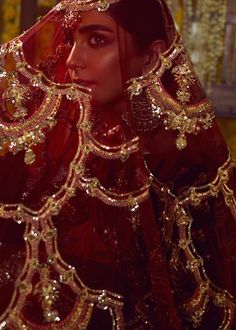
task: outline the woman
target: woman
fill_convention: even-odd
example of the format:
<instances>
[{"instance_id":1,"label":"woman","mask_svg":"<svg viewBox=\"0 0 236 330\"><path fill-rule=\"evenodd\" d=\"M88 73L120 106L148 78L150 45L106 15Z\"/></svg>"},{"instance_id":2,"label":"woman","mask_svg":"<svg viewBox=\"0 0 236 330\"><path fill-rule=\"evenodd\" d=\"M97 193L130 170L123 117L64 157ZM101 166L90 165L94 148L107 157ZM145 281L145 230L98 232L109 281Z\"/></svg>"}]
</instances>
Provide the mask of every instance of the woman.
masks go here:
<instances>
[{"instance_id":1,"label":"woman","mask_svg":"<svg viewBox=\"0 0 236 330\"><path fill-rule=\"evenodd\" d=\"M2 329L166 329L233 329L235 325L235 214L234 183L235 169L215 122L211 109L175 28L169 12L164 1L148 0L65 0L22 36L1 47L0 105L1 117L1 179L0 206L1 222L0 325ZM46 30L49 36L48 40L43 40Z\"/></svg>"}]
</instances>

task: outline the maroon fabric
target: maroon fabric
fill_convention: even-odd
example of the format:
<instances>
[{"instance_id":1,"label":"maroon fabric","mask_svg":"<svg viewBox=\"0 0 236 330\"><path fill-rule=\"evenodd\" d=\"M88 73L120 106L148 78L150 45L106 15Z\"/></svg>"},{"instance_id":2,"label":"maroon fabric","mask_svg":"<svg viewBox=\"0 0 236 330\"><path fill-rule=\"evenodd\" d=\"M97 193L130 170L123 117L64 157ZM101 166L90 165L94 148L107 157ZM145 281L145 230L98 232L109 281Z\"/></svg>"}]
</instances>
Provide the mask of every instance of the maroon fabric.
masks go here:
<instances>
[{"instance_id":1,"label":"maroon fabric","mask_svg":"<svg viewBox=\"0 0 236 330\"><path fill-rule=\"evenodd\" d=\"M57 243L60 256L69 265L75 267L77 276L87 287L97 290L107 290L123 296L124 329L158 329L162 330L193 329L194 323L184 307L197 295L198 284L187 264L187 259L182 250L178 248L180 238L177 224L178 218L174 206L177 199L184 197L190 187L205 186L217 176L218 168L224 164L228 157L228 150L215 121L210 129L199 129L198 134L187 134L187 147L180 151L176 148L176 131L165 129L162 123L150 132L140 133L133 126L130 100L125 93L126 105L115 117L111 107L105 109L92 103L85 111L91 111L91 123L90 140L110 148L120 146L139 136L139 148L125 160L107 158L90 150L85 163L84 178L97 178L104 188L119 195L138 190L150 182L148 168L155 178L156 185L150 184L148 198L140 202L136 220L132 220L134 206L114 206L82 188L78 188L75 194L64 203L59 213L52 216L52 225L57 229ZM84 137L78 134L78 123L83 112L80 102L64 95L55 117L57 123L50 129L44 127L45 140L33 147L36 158L32 165L24 163L24 151L13 153L8 151L9 147L6 142L0 156L0 203L5 204L19 204L36 211L43 207L47 198L56 194L66 182L72 161L78 151L82 153L85 146ZM198 205L187 205L185 210L192 219L191 237L197 253L202 258L208 279L216 287L229 292L233 305L236 295L236 245L235 240L236 230L235 215L227 206L223 195L220 191L217 196L211 196ZM31 66L30 70L35 77L39 71L44 73L43 84L51 88L55 82L62 89L72 86L66 62L72 49L71 38L74 26L69 24L69 31L64 25L64 12L54 9L31 29L20 37L26 61ZM23 237L27 226L25 222L18 224L15 219L7 219L3 217L0 223L0 310L2 321L7 320L10 314L3 315L11 301L13 294L26 263L27 248ZM28 296L20 313L21 318L30 324L32 329L51 326L44 318L42 304L33 290ZM48 92L21 73L17 77L30 90L25 106L28 110L26 121L36 114ZM78 297L72 287L62 283L54 307L59 313L62 323L71 315ZM196 329L217 329L223 321L223 311L211 296L202 320L196 325ZM109 311L96 308L86 329L113 330ZM129 47L126 34L117 26L122 85L126 86L126 69ZM3 95L8 83L2 78L0 84L0 112L2 122L12 125L16 120L12 115L14 108L5 102ZM176 35L171 17L164 1L161 0L166 31L167 53ZM165 93L175 101L178 87L169 69L161 78ZM195 82L190 88L190 105L196 105L205 100L205 95L195 75ZM41 264L47 263L48 253L42 239L39 250L39 259ZM6 56L5 68L10 71L16 69L11 54ZM40 42L43 31L47 30L52 32L49 44ZM235 193L235 169L231 170L228 185ZM89 91L82 86L72 88L82 93L87 101ZM36 289L40 274L36 272L32 279L32 285ZM50 278L58 279L57 271L51 267ZM78 17L71 20L78 28ZM176 265L173 258L176 251L178 256ZM236 325L232 323L228 329L233 329Z\"/></svg>"}]
</instances>

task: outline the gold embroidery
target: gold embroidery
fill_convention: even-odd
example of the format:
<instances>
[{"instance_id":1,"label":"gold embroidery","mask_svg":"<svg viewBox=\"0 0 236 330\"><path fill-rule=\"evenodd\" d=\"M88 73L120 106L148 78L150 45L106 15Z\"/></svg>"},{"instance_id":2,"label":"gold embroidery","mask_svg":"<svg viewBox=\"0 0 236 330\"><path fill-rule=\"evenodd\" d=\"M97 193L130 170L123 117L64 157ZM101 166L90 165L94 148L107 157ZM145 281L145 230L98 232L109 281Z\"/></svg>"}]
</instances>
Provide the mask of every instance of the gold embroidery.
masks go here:
<instances>
[{"instance_id":1,"label":"gold embroidery","mask_svg":"<svg viewBox=\"0 0 236 330\"><path fill-rule=\"evenodd\" d=\"M178 132L176 143L177 148L182 151L187 145L186 134L197 134L201 128L206 129L211 128L214 115L212 111L210 102L206 99L200 103L195 105L186 104L190 101L190 86L194 84L195 80L192 67L190 61L186 56L184 47L178 36L168 51L160 56L160 67L158 62L156 67L146 75L132 79L127 82L128 87L127 90L130 96L134 119L137 121L137 130L147 132L156 128L161 124L168 130L174 130ZM174 60L180 62L171 70L174 77L179 85L179 89L177 92L177 98L178 102L168 94L162 84L161 79L166 70L171 68Z\"/></svg>"},{"instance_id":2,"label":"gold embroidery","mask_svg":"<svg viewBox=\"0 0 236 330\"><path fill-rule=\"evenodd\" d=\"M211 182L203 186L196 187L192 187L181 196L177 196L166 186L158 181L154 176L150 174L147 164L146 168L152 178L152 184L162 200L162 196L166 203L166 207L163 213L165 223L174 216L174 223L176 223L178 228L178 239L177 248L183 251L186 259L186 266L191 272L197 284L194 295L183 306L188 318L192 323L195 328L200 326L204 315L207 309L208 303L211 299L216 306L223 310L223 319L218 329L225 330L229 329L233 322L235 310L235 306L233 298L229 292L218 287L210 280L204 267L204 262L202 258L198 253L193 243L192 234L192 226L193 220L187 211L189 205L198 206L201 202L210 197L217 197L220 191L223 193L226 205L230 208L234 216L236 215L236 203L233 192L228 186L228 182L230 179L230 173L235 166L229 154L229 156L225 163L219 168L215 179ZM175 250L173 255L172 266L178 270L178 259L181 252ZM164 238L171 241L171 236L166 233Z\"/></svg>"},{"instance_id":3,"label":"gold embroidery","mask_svg":"<svg viewBox=\"0 0 236 330\"><path fill-rule=\"evenodd\" d=\"M16 285L11 304L6 311L0 321L0 325L7 323L11 327L11 320L17 329L23 329L25 325L26 329L40 329L40 325L32 324L26 320L22 321L20 312L24 305L25 299L31 293L39 298L42 308L45 321L56 329L67 329L76 326L76 328L86 328L89 322L94 308L106 309L110 310L114 325L113 330L123 330L123 319L122 315L123 303L123 299L120 295L104 290L94 290L85 286L79 278L74 268L69 265L62 260L58 251L57 244L57 232L49 216L36 219L32 217L28 218L24 236L26 244L26 257L25 264L17 281L18 285ZM71 314L64 320L60 320L59 314L54 305L59 296L61 286L60 282L69 287L78 297ZM39 257L40 257L39 250L43 241L45 245L45 250L48 256L47 263L40 264ZM40 275L36 284L34 275L38 273ZM50 274L54 274L52 278Z\"/></svg>"},{"instance_id":4,"label":"gold embroidery","mask_svg":"<svg viewBox=\"0 0 236 330\"><path fill-rule=\"evenodd\" d=\"M51 324L61 321L57 310L54 309L53 306L56 300L57 300L59 296L59 292L60 287L59 283L55 280L50 280L49 275L49 271L47 267L43 267L40 272L41 279L40 280L34 287L34 295L38 296L42 306L45 321Z\"/></svg>"},{"instance_id":5,"label":"gold embroidery","mask_svg":"<svg viewBox=\"0 0 236 330\"><path fill-rule=\"evenodd\" d=\"M229 180L230 173L235 166L235 165L229 154L227 161L219 168L215 179L211 182L203 186L196 187L192 187L187 191L180 198L181 202L185 205L191 204L195 206L199 205L202 201L210 197L217 197L220 191L224 196L227 207L228 206L233 210L236 204L233 192L228 186L227 184Z\"/></svg>"},{"instance_id":6,"label":"gold embroidery","mask_svg":"<svg viewBox=\"0 0 236 330\"><path fill-rule=\"evenodd\" d=\"M39 299L42 305L44 320L55 328L68 329L76 324L82 328L87 326L94 308L108 309L112 317L114 330L123 329L123 297L109 291L93 290L85 286L76 273L75 269L61 259L57 246L57 232L50 217L58 214L68 199L72 197L78 188L86 191L90 196L94 196L111 205L122 207L130 207L131 211L141 202L149 197L150 182L148 177L141 188L120 194L103 187L97 178L85 177L85 161L91 152L108 159L120 159L125 162L131 153L139 152L139 139L137 138L115 147L111 147L101 144L92 137L91 132L92 126L90 120L91 115L90 96L85 89L72 85L62 85L53 83L40 72L30 67L25 60L21 42L17 39L8 45L8 49L3 56L12 53L16 63L17 71L27 79L36 87L41 89L44 93L44 99L38 110L23 122L8 123L1 121L1 132L10 143L9 151L15 153L21 150L26 150L26 161L29 165L35 159L32 148L36 143L41 143L44 139L43 129L53 127L56 122L55 116L60 107L62 98L66 96L69 101L74 100L78 102L80 110L77 126L79 144L73 160L70 165L67 178L63 186L53 195L48 197L40 209L34 210L22 204L0 204L1 218L12 219L17 223L24 223L26 227L24 235L26 252L26 260L23 268L17 280L17 285L11 302L1 319L2 325L5 321L10 328L12 323L17 329L36 329L37 325L21 319L21 311L29 294L36 295ZM65 320L59 320L59 315L54 305L58 297L62 283L70 288L78 297L72 315ZM47 260L43 265L40 263L39 248L41 244L45 245ZM39 277L38 282L32 285L32 279L36 273Z\"/></svg>"},{"instance_id":7,"label":"gold embroidery","mask_svg":"<svg viewBox=\"0 0 236 330\"><path fill-rule=\"evenodd\" d=\"M201 324L202 318L206 310L206 307L210 297L213 298L213 302L219 307L223 307L224 311L224 319L220 325L219 329L227 329L224 325L226 320L226 324L231 324L233 320L233 313L235 308L234 304L232 300L232 296L228 292L217 287L210 281L204 268L203 260L197 252L193 244L193 241L191 235L191 228L193 220L191 218L186 212L181 203L177 202L176 206L175 213L177 217L177 221L179 228L179 242L182 243L178 245L183 251L186 257L187 262L187 266L193 274L195 279L198 284L197 290L193 298L186 304L184 306L189 318L192 322L194 326L198 326ZM222 299L220 305L218 297L224 297L224 307L222 304ZM182 217L184 220L183 222Z\"/></svg>"},{"instance_id":8,"label":"gold embroidery","mask_svg":"<svg viewBox=\"0 0 236 330\"><path fill-rule=\"evenodd\" d=\"M175 79L178 84L180 88L177 92L177 98L180 102L182 105L186 105L186 103L190 101L190 97L191 95L189 91L191 84L192 86L195 82L195 77L193 74L193 67L191 63L191 62L187 56L186 56L182 58L180 63L172 69L172 73L174 74Z\"/></svg>"},{"instance_id":9,"label":"gold embroidery","mask_svg":"<svg viewBox=\"0 0 236 330\"><path fill-rule=\"evenodd\" d=\"M110 4L117 2L118 0L72 0L65 0L56 6L56 10L60 10L59 11L67 9L70 11L86 11L94 9L98 9L100 11L105 11L109 8Z\"/></svg>"},{"instance_id":10,"label":"gold embroidery","mask_svg":"<svg viewBox=\"0 0 236 330\"><path fill-rule=\"evenodd\" d=\"M25 86L23 84L19 84L19 81L18 81L15 76L14 79L7 79L10 85L4 92L3 95L3 101L4 99L6 103L9 103L15 107L17 111L14 112L13 115L16 119L23 118L27 115L27 110L24 106L28 97L29 97L29 89Z\"/></svg>"}]
</instances>

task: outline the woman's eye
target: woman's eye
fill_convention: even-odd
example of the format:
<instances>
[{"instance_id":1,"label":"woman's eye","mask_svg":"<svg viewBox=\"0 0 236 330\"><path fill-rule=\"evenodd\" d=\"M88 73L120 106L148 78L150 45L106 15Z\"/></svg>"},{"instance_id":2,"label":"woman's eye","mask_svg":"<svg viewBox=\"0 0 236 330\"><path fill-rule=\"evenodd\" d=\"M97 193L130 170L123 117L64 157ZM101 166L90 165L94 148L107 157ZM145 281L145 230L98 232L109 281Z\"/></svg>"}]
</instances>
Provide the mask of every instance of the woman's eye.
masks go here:
<instances>
[{"instance_id":1,"label":"woman's eye","mask_svg":"<svg viewBox=\"0 0 236 330\"><path fill-rule=\"evenodd\" d=\"M89 44L93 47L98 47L103 46L106 42L106 38L100 35L92 35L89 39Z\"/></svg>"}]
</instances>

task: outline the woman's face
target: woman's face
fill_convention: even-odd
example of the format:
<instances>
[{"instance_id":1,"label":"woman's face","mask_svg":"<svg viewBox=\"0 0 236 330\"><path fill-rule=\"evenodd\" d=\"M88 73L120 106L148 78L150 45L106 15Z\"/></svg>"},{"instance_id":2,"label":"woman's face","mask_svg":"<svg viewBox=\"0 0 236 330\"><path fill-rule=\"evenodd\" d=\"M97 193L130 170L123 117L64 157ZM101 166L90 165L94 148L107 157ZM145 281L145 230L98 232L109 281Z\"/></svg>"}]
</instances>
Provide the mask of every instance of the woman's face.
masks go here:
<instances>
[{"instance_id":1,"label":"woman's face","mask_svg":"<svg viewBox=\"0 0 236 330\"><path fill-rule=\"evenodd\" d=\"M93 103L98 105L115 104L121 100L124 96L124 82L129 78L137 76L141 74L144 59L144 55L136 49L132 37L128 32L124 31L108 13L104 13L95 10L81 13L81 22L74 34L74 44L67 60L67 64L71 78L74 82L91 89Z\"/></svg>"}]
</instances>

